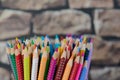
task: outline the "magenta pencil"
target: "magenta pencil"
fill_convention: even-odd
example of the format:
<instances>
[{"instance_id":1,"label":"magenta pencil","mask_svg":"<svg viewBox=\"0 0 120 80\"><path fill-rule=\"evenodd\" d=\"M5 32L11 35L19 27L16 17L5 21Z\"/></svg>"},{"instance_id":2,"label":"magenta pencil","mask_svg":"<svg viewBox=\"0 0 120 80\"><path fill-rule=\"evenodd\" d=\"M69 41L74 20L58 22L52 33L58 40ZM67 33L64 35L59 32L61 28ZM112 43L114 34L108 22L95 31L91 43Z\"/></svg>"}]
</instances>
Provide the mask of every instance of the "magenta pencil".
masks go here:
<instances>
[{"instance_id":1,"label":"magenta pencil","mask_svg":"<svg viewBox=\"0 0 120 80\"><path fill-rule=\"evenodd\" d=\"M75 80L78 80L82 70L83 64L79 64L79 66L77 74Z\"/></svg>"},{"instance_id":2,"label":"magenta pencil","mask_svg":"<svg viewBox=\"0 0 120 80\"><path fill-rule=\"evenodd\" d=\"M55 70L56 66L56 64L57 60L56 60L53 58L52 57L49 70L47 78L47 80L53 80Z\"/></svg>"},{"instance_id":3,"label":"magenta pencil","mask_svg":"<svg viewBox=\"0 0 120 80\"><path fill-rule=\"evenodd\" d=\"M48 73L47 80L53 80L54 76L57 63L57 58L58 60L59 52L58 54L55 50L55 53L54 53L50 63L50 67Z\"/></svg>"}]
</instances>

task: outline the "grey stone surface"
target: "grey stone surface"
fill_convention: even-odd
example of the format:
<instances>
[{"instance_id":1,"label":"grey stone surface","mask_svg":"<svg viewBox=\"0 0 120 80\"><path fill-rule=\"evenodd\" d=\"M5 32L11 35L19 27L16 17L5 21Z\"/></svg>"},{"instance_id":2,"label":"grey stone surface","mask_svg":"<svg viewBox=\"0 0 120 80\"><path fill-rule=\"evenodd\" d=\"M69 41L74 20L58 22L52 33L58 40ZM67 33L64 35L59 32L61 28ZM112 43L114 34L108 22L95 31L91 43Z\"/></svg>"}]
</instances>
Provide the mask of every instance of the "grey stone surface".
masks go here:
<instances>
[{"instance_id":1,"label":"grey stone surface","mask_svg":"<svg viewBox=\"0 0 120 80\"><path fill-rule=\"evenodd\" d=\"M63 10L59 11L48 11L44 12L41 14L36 15L34 19L33 20L33 32L37 34L47 34L49 35L62 34L70 33L75 34L87 33L91 32L91 20L89 15L81 11L73 10Z\"/></svg>"},{"instance_id":2,"label":"grey stone surface","mask_svg":"<svg viewBox=\"0 0 120 80\"><path fill-rule=\"evenodd\" d=\"M69 0L70 9L71 8L113 8L114 5L113 0Z\"/></svg>"},{"instance_id":3,"label":"grey stone surface","mask_svg":"<svg viewBox=\"0 0 120 80\"><path fill-rule=\"evenodd\" d=\"M0 42L0 62L7 64L9 64L9 63L6 51L5 46L6 48L6 42L4 41L5 42Z\"/></svg>"},{"instance_id":4,"label":"grey stone surface","mask_svg":"<svg viewBox=\"0 0 120 80\"><path fill-rule=\"evenodd\" d=\"M7 7L16 9L29 10L36 10L45 9L52 8L61 7L66 5L66 0L1 0L1 3L3 7Z\"/></svg>"},{"instance_id":5,"label":"grey stone surface","mask_svg":"<svg viewBox=\"0 0 120 80\"><path fill-rule=\"evenodd\" d=\"M0 40L5 39L16 37L18 37L24 35L28 35L30 31L30 24L31 14L19 11L13 10L0 10Z\"/></svg>"},{"instance_id":6,"label":"grey stone surface","mask_svg":"<svg viewBox=\"0 0 120 80\"><path fill-rule=\"evenodd\" d=\"M90 73L91 75L92 80L120 80L120 67L105 67L105 68L91 69Z\"/></svg>"},{"instance_id":7,"label":"grey stone surface","mask_svg":"<svg viewBox=\"0 0 120 80\"><path fill-rule=\"evenodd\" d=\"M95 30L97 34L97 35L104 36L113 36L120 37L120 10L116 9L109 10L97 9L99 10L95 10L94 16L94 20Z\"/></svg>"},{"instance_id":8,"label":"grey stone surface","mask_svg":"<svg viewBox=\"0 0 120 80\"><path fill-rule=\"evenodd\" d=\"M94 37L94 47L92 59L95 63L100 64L106 65L111 64L119 64L120 62L120 41L106 41L99 37L95 36Z\"/></svg>"},{"instance_id":9,"label":"grey stone surface","mask_svg":"<svg viewBox=\"0 0 120 80\"><path fill-rule=\"evenodd\" d=\"M120 7L120 0L116 0L119 7Z\"/></svg>"},{"instance_id":10,"label":"grey stone surface","mask_svg":"<svg viewBox=\"0 0 120 80\"><path fill-rule=\"evenodd\" d=\"M0 67L0 80L10 80L10 75L9 71L8 71L5 69Z\"/></svg>"}]
</instances>

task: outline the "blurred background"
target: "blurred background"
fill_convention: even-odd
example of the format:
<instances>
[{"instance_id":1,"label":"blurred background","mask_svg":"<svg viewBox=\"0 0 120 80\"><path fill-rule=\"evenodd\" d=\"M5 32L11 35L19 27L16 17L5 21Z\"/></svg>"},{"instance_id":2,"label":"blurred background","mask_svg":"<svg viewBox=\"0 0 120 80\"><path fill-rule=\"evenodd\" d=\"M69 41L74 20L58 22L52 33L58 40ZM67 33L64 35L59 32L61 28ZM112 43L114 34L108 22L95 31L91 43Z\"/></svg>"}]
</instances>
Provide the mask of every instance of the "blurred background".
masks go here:
<instances>
[{"instance_id":1,"label":"blurred background","mask_svg":"<svg viewBox=\"0 0 120 80\"><path fill-rule=\"evenodd\" d=\"M64 36L68 33L75 34L75 35L86 34L94 38L94 49L92 59L91 67L89 76L89 80L120 80L120 0L0 0L0 80L14 80L13 77L7 56L5 50L6 41L8 40L12 40L16 37L21 38L21 37L25 37L29 38L34 36L37 35L37 36L44 35L48 34L49 36L54 37L55 33Z\"/></svg>"}]
</instances>

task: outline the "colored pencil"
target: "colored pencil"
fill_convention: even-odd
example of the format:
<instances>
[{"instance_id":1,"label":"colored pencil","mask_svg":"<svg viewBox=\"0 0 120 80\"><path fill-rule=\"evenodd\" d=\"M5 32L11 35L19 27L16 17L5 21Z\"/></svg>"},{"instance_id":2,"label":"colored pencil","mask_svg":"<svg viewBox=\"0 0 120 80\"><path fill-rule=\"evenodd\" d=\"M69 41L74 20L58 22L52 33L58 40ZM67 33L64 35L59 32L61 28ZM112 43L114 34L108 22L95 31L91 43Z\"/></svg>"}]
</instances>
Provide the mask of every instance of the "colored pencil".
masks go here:
<instances>
[{"instance_id":1,"label":"colored pencil","mask_svg":"<svg viewBox=\"0 0 120 80\"><path fill-rule=\"evenodd\" d=\"M68 80L69 78L70 73L73 65L73 62L74 56L72 55L67 64L63 75L62 80Z\"/></svg>"},{"instance_id":2,"label":"colored pencil","mask_svg":"<svg viewBox=\"0 0 120 80\"><path fill-rule=\"evenodd\" d=\"M44 75L44 79L46 80L47 78L49 66L50 60L50 54L49 56L50 50L49 43L48 41L46 48L46 50L48 54L46 66Z\"/></svg>"},{"instance_id":3,"label":"colored pencil","mask_svg":"<svg viewBox=\"0 0 120 80\"><path fill-rule=\"evenodd\" d=\"M28 48L28 54L30 58L30 65L29 63L30 69L30 74L31 76L32 65L33 53L34 48L33 50L31 46L29 47Z\"/></svg>"},{"instance_id":4,"label":"colored pencil","mask_svg":"<svg viewBox=\"0 0 120 80\"><path fill-rule=\"evenodd\" d=\"M54 78L54 76L57 64L57 60L59 56L59 55L58 51L55 51L51 60L49 69L48 73L47 80L53 80Z\"/></svg>"},{"instance_id":5,"label":"colored pencil","mask_svg":"<svg viewBox=\"0 0 120 80\"><path fill-rule=\"evenodd\" d=\"M80 76L79 80L86 80L87 68L87 61L85 61L84 66L82 70L81 76Z\"/></svg>"},{"instance_id":6,"label":"colored pencil","mask_svg":"<svg viewBox=\"0 0 120 80\"><path fill-rule=\"evenodd\" d=\"M39 58L38 51L37 46L33 53L32 68L31 76L31 80L37 80L37 77L38 73L37 75L38 71L38 62Z\"/></svg>"},{"instance_id":7,"label":"colored pencil","mask_svg":"<svg viewBox=\"0 0 120 80\"><path fill-rule=\"evenodd\" d=\"M93 51L93 39L91 37L90 42L90 46L89 51L90 49L89 58L89 62L90 60L89 65L90 65L92 55Z\"/></svg>"},{"instance_id":8,"label":"colored pencil","mask_svg":"<svg viewBox=\"0 0 120 80\"><path fill-rule=\"evenodd\" d=\"M71 46L69 45L67 45L67 61L68 61L71 55Z\"/></svg>"},{"instance_id":9,"label":"colored pencil","mask_svg":"<svg viewBox=\"0 0 120 80\"><path fill-rule=\"evenodd\" d=\"M60 47L60 43L58 35L56 35L55 38L55 49L59 47Z\"/></svg>"},{"instance_id":10,"label":"colored pencil","mask_svg":"<svg viewBox=\"0 0 120 80\"><path fill-rule=\"evenodd\" d=\"M90 38L86 36L81 35L79 39L79 37L74 35L68 34L65 39L64 37L60 38L60 40L58 35L55 36L54 43L52 39L52 42L48 35L45 36L37 37L36 36L32 38L24 40L23 39L19 39L17 38L13 41L8 42L6 46L6 50L8 57L13 73L15 80L87 80L88 78L89 69L90 65L93 48L93 40Z\"/></svg>"},{"instance_id":11,"label":"colored pencil","mask_svg":"<svg viewBox=\"0 0 120 80\"><path fill-rule=\"evenodd\" d=\"M10 49L9 44L6 49L6 50L10 64L12 69L15 80L18 80L18 76L16 67L16 63L15 58L14 49L11 47ZM12 54L11 55L11 53L12 53Z\"/></svg>"},{"instance_id":12,"label":"colored pencil","mask_svg":"<svg viewBox=\"0 0 120 80\"><path fill-rule=\"evenodd\" d=\"M28 52L26 47L24 51L23 50L24 54L23 64L24 70L24 80L30 80L30 54L29 56Z\"/></svg>"},{"instance_id":13,"label":"colored pencil","mask_svg":"<svg viewBox=\"0 0 120 80\"><path fill-rule=\"evenodd\" d=\"M40 64L39 75L38 76L38 80L44 80L44 77L46 65L48 58L48 54L44 49L42 56Z\"/></svg>"},{"instance_id":14,"label":"colored pencil","mask_svg":"<svg viewBox=\"0 0 120 80\"><path fill-rule=\"evenodd\" d=\"M69 80L74 80L76 76L78 68L79 68L80 56L77 56L74 62L73 68L72 68Z\"/></svg>"},{"instance_id":15,"label":"colored pencil","mask_svg":"<svg viewBox=\"0 0 120 80\"><path fill-rule=\"evenodd\" d=\"M80 62L79 66L75 80L78 80L80 76L82 70L84 59L85 49L86 47L84 43L80 52Z\"/></svg>"},{"instance_id":16,"label":"colored pencil","mask_svg":"<svg viewBox=\"0 0 120 80\"><path fill-rule=\"evenodd\" d=\"M58 63L58 68L56 73L55 78L54 80L61 80L62 78L62 77L66 63L66 54L67 56L66 51L65 49L64 52L63 52L61 57L60 60L59 65Z\"/></svg>"},{"instance_id":17,"label":"colored pencil","mask_svg":"<svg viewBox=\"0 0 120 80\"><path fill-rule=\"evenodd\" d=\"M19 50L17 49L15 50L16 62L17 70L18 76L18 80L24 80L23 67L22 56Z\"/></svg>"},{"instance_id":18,"label":"colored pencil","mask_svg":"<svg viewBox=\"0 0 120 80\"><path fill-rule=\"evenodd\" d=\"M92 53L93 49L93 39L91 38L89 38L89 40L86 46L89 52L88 59L88 63L87 67L88 65L87 70L86 79L88 79L88 75L90 66Z\"/></svg>"}]
</instances>

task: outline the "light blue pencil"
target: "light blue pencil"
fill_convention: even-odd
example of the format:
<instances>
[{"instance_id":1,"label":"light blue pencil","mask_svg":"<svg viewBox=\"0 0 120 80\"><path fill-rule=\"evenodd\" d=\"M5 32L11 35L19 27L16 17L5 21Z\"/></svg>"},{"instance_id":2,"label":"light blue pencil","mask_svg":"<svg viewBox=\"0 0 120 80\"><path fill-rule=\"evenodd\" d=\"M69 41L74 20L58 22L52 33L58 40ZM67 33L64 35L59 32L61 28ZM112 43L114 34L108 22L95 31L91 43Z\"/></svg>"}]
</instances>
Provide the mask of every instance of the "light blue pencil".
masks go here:
<instances>
[{"instance_id":1,"label":"light blue pencil","mask_svg":"<svg viewBox=\"0 0 120 80\"><path fill-rule=\"evenodd\" d=\"M87 59L84 64L84 66L81 73L79 80L86 80L87 68Z\"/></svg>"}]
</instances>

